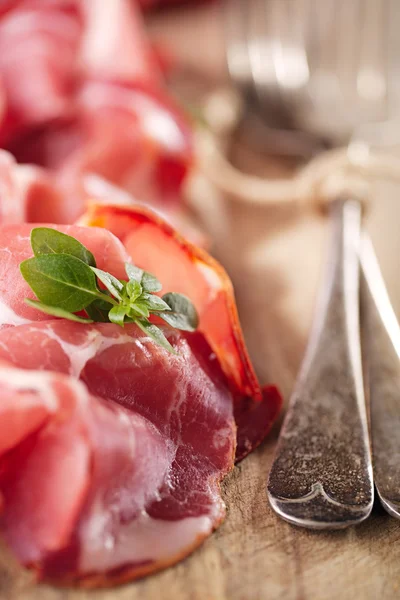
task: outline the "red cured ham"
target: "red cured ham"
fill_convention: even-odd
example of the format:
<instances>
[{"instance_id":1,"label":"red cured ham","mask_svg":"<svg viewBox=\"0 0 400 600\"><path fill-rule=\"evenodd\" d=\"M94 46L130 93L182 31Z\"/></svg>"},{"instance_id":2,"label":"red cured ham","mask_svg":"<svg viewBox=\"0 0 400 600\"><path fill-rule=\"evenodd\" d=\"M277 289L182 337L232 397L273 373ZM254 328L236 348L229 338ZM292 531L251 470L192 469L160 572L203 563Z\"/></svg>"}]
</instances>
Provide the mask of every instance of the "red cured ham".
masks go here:
<instances>
[{"instance_id":1,"label":"red cured ham","mask_svg":"<svg viewBox=\"0 0 400 600\"><path fill-rule=\"evenodd\" d=\"M125 191L124 202L132 202L133 197L160 205L176 202L179 197L181 185L192 160L190 129L184 116L163 90L161 75L152 51L144 35L139 12L130 0L114 0L108 3L101 0L16 0L7 4L0 15L0 146L9 150L21 163L33 163L50 171L56 187L55 205L47 219L58 223L74 221L84 210L87 196L97 197L104 195L102 188L106 187L108 195L113 188L105 186L107 181L115 186L115 202L123 196L117 189ZM46 211L39 208L27 215L28 220L35 220Z\"/></svg>"},{"instance_id":2,"label":"red cured ham","mask_svg":"<svg viewBox=\"0 0 400 600\"><path fill-rule=\"evenodd\" d=\"M235 434L230 395L199 351L195 352L183 335L165 331L180 356L172 357L155 345L133 325L124 330L111 324L83 325L54 320L9 328L0 333L1 358L8 358L18 369L0 368L0 386L2 395L0 431L15 431L14 439L7 439L7 452L0 453L0 491L3 497L3 510L0 516L0 531L21 562L36 567L41 578L68 581L78 580L90 585L110 583L143 575L174 562L195 548L224 517L224 507L219 494L218 482L233 465ZM18 419L30 424L30 431L15 427L15 405L19 406Z\"/></svg>"},{"instance_id":3,"label":"red cured ham","mask_svg":"<svg viewBox=\"0 0 400 600\"><path fill-rule=\"evenodd\" d=\"M0 532L19 560L36 571L39 578L97 586L142 576L179 560L194 549L222 521L225 509L219 493L219 482L234 464L237 435L241 456L259 442L280 402L277 392L262 397L248 359L236 315L232 292L226 275L212 259L180 239L168 226L143 209L119 213L114 207L92 207L91 220L103 225L108 214L117 220L109 223L121 239L102 227L54 226L80 240L94 255L99 267L122 279L124 262L144 245L147 252L134 259L138 265L153 254L147 239L137 237L140 228L150 224L153 243L174 256L176 287L184 275L200 314L200 330L195 333L181 333L164 326L164 333L177 352L176 357L155 344L133 324L121 328L110 323L89 325L54 319L24 304L24 298L33 296L18 270L20 262L32 255L29 236L32 224L1 226L0 231L0 395ZM215 329L217 317L231 339L223 350L220 332ZM253 400L239 395L250 381L259 395ZM166 288L174 283L166 255L163 263ZM234 365L241 370L241 379L233 378ZM209 319L206 313L217 309L219 313ZM178 252L185 252L189 262ZM155 226L161 237L155 237Z\"/></svg>"},{"instance_id":4,"label":"red cured ham","mask_svg":"<svg viewBox=\"0 0 400 600\"><path fill-rule=\"evenodd\" d=\"M64 209L64 198L55 185L53 179L44 169L31 165L17 165L14 159L8 152L0 151L0 220L2 224L56 220L62 218Z\"/></svg>"},{"instance_id":5,"label":"red cured ham","mask_svg":"<svg viewBox=\"0 0 400 600\"><path fill-rule=\"evenodd\" d=\"M235 402L235 416L238 428L237 460L243 458L265 438L281 407L281 397L275 386L260 387L247 352L240 325L231 282L223 267L206 252L190 243L181 236L169 225L151 211L139 206L132 208L92 205L81 220L81 224L103 227L112 232L120 239L134 262L159 277L165 291L175 291L185 294L192 299L200 315L199 330L203 333L217 357L228 380Z\"/></svg>"},{"instance_id":6,"label":"red cured ham","mask_svg":"<svg viewBox=\"0 0 400 600\"><path fill-rule=\"evenodd\" d=\"M37 571L39 577L61 581L78 581L90 585L100 585L144 575L176 561L195 548L221 521L225 510L219 492L218 482L233 466L236 438L232 399L218 362L201 334L181 334L167 327L163 330L178 354L174 357L155 344L133 324L121 328L111 324L82 325L48 317L23 305L23 298L31 294L17 269L21 259L31 255L29 236L31 225L1 227L0 273L3 328L0 332L0 499L0 531L19 560ZM100 267L122 278L126 253L120 241L104 229L66 226L59 228L78 239L93 252Z\"/></svg>"},{"instance_id":7,"label":"red cured ham","mask_svg":"<svg viewBox=\"0 0 400 600\"><path fill-rule=\"evenodd\" d=\"M33 223L49 222L62 223L69 222L76 211L77 205L84 207L78 197L78 203L74 201L74 190L71 191L71 200L67 202L64 190L60 187L58 179L49 171L33 165L17 164L10 153L0 150L0 224L11 224L28 222ZM132 204L132 197L121 189L97 175L85 175L84 181L91 198L97 198L99 202L111 201L124 205ZM168 218L181 231L194 242L204 247L208 244L208 239L205 235L188 216L182 207L176 205L167 209ZM86 192L81 188L82 194Z\"/></svg>"}]
</instances>

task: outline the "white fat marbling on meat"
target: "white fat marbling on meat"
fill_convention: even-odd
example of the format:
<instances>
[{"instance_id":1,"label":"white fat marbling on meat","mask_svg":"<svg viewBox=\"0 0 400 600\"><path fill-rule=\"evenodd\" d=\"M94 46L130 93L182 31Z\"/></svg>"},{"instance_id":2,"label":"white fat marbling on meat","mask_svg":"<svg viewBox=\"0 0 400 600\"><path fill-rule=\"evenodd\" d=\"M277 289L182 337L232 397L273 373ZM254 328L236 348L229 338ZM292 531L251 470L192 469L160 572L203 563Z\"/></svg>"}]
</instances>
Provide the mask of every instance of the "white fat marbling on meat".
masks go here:
<instances>
[{"instance_id":1,"label":"white fat marbling on meat","mask_svg":"<svg viewBox=\"0 0 400 600\"><path fill-rule=\"evenodd\" d=\"M0 382L18 392L27 391L38 393L49 411L53 413L58 409L59 403L56 391L54 387L54 376L40 371L30 371L13 367L0 366ZM86 397L86 392L83 384L77 381L68 381L68 385L72 388L73 392L76 396Z\"/></svg>"},{"instance_id":2,"label":"white fat marbling on meat","mask_svg":"<svg viewBox=\"0 0 400 600\"><path fill-rule=\"evenodd\" d=\"M14 326L26 324L31 323L32 321L21 316L15 313L13 309L9 306L0 300L0 325L10 325Z\"/></svg>"},{"instance_id":3,"label":"white fat marbling on meat","mask_svg":"<svg viewBox=\"0 0 400 600\"><path fill-rule=\"evenodd\" d=\"M98 535L96 548L91 544L89 549L88 541L93 542L96 538L87 536L86 532L82 537L81 541L80 570L85 571L106 571L124 564L131 564L148 561L172 561L181 554L186 553L189 547L195 546L198 539L207 536L212 532L213 526L212 516L204 515L197 517L191 517L170 521L152 518L144 510L137 519L119 529L118 540L109 535L105 538ZM101 528L101 521L97 523Z\"/></svg>"},{"instance_id":4,"label":"white fat marbling on meat","mask_svg":"<svg viewBox=\"0 0 400 600\"><path fill-rule=\"evenodd\" d=\"M72 344L61 338L53 329L50 324L46 329L40 329L39 332L45 332L47 336L57 342L68 357L70 361L70 375L79 379L82 372L88 362L98 354L112 346L127 343L132 343L133 338L127 334L120 335L117 338L113 337L103 336L97 329L88 330L85 342L81 344Z\"/></svg>"}]
</instances>

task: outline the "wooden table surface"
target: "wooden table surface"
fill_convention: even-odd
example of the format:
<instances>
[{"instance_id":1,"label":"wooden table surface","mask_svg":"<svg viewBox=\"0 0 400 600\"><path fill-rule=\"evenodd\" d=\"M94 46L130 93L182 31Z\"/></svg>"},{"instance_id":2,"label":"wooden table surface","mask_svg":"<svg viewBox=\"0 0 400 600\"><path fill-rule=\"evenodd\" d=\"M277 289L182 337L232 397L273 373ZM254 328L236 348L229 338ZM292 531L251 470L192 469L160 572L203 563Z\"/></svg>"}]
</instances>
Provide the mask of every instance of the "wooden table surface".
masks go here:
<instances>
[{"instance_id":1,"label":"wooden table surface","mask_svg":"<svg viewBox=\"0 0 400 600\"><path fill-rule=\"evenodd\" d=\"M392 600L400 597L400 522L391 518L377 505L369 519L359 526L336 532L310 532L287 524L273 514L267 503L265 485L277 435L277 427L267 441L228 476L222 489L228 509L226 521L193 555L175 567L141 581L110 590L91 591L61 590L45 585L33 586L29 578L0 551L0 600L298 600ZM250 352L261 380L278 382L287 399L302 357L311 320L319 270L323 256L327 230L323 219L291 209L255 209L217 200L207 193L208 203L213 206L214 216L210 221L217 236L215 252L223 260L234 280L243 325ZM369 225L397 313L400 317L400 204L398 200L400 188L386 186L379 189L369 221Z\"/></svg>"}]
</instances>

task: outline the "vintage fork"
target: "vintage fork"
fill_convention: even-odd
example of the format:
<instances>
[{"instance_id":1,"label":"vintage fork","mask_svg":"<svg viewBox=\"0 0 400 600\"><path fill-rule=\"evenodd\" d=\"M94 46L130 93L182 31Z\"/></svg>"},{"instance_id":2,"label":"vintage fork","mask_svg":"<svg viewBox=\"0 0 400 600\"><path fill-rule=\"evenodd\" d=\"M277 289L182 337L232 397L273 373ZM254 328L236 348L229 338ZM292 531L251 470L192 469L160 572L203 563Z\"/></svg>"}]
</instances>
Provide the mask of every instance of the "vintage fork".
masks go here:
<instances>
[{"instance_id":1,"label":"vintage fork","mask_svg":"<svg viewBox=\"0 0 400 600\"><path fill-rule=\"evenodd\" d=\"M361 294L362 337L366 379L368 385L371 420L371 434L372 440L375 486L383 507L394 517L400 518L400 350L400 327L390 301L372 244L368 236L364 234L361 246L362 281Z\"/></svg>"},{"instance_id":2,"label":"vintage fork","mask_svg":"<svg viewBox=\"0 0 400 600\"><path fill-rule=\"evenodd\" d=\"M268 483L268 494L271 505L279 515L290 522L312 528L340 528L360 522L369 516L373 503L373 484L363 383L359 331L359 264L358 259L361 225L361 204L355 200L337 200L333 204L331 253L322 285L314 323L307 350L281 432Z\"/></svg>"},{"instance_id":3,"label":"vintage fork","mask_svg":"<svg viewBox=\"0 0 400 600\"><path fill-rule=\"evenodd\" d=\"M275 148L281 153L293 154L306 145L310 154L320 147L321 139L334 145L360 139L370 123L390 121L398 117L400 87L398 78L400 53L396 51L396 32L400 19L400 4L395 0L327 0L323 2L316 0L231 0L225 4L225 22L227 34L227 62L232 79L245 94L250 112L257 110L267 125L265 137L273 137ZM373 502L372 469L363 385L359 323L359 264L358 257L361 235L361 206L357 200L341 198L332 204L333 241L307 351L286 415L268 482L268 494L271 505L279 515L290 522L312 528L340 528L360 522L370 515ZM377 473L386 467L381 459ZM380 432L380 442L385 436Z\"/></svg>"}]
</instances>

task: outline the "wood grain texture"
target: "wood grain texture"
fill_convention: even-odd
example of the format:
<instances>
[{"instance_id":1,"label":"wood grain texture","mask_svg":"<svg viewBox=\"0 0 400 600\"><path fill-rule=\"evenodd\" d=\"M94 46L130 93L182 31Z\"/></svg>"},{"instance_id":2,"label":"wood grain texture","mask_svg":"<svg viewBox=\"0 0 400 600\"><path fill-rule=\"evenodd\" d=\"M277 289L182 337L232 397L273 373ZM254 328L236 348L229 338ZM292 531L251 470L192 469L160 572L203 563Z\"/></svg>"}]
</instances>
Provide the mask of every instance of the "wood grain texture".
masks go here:
<instances>
[{"instance_id":1,"label":"wood grain texture","mask_svg":"<svg viewBox=\"0 0 400 600\"><path fill-rule=\"evenodd\" d=\"M392 600L400 597L400 522L391 518L377 505L370 519L355 528L330 533L301 530L281 521L269 508L265 492L266 478L272 459L277 427L265 444L235 469L224 483L224 496L228 509L226 522L198 551L177 566L141 581L110 590L86 591L59 589L44 585L33 586L28 575L23 572L0 550L0 600L304 600ZM223 201L208 193L214 217L206 220L217 235L215 252L223 260L234 279L245 334L257 370L263 382L276 381L288 397L302 356L311 319L320 265L323 257L326 232L325 223L318 218L295 210L250 209ZM371 214L370 227L397 312L400 308L400 286L393 274L399 271L400 241L398 234L400 211L396 189L382 188L379 203ZM203 204L204 216L209 215L210 206Z\"/></svg>"}]
</instances>

